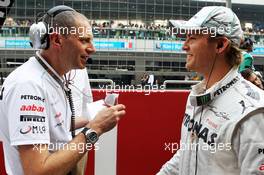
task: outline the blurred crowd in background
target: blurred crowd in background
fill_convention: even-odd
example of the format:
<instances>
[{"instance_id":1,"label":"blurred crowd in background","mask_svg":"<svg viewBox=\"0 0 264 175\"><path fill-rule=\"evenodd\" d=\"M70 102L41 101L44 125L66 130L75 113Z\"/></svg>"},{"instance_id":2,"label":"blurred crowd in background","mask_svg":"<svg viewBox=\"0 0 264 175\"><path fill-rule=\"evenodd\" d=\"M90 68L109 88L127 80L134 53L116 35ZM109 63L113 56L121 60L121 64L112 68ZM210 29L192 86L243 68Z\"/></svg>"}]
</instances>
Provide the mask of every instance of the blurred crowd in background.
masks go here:
<instances>
[{"instance_id":1,"label":"blurred crowd in background","mask_svg":"<svg viewBox=\"0 0 264 175\"><path fill-rule=\"evenodd\" d=\"M185 40L184 36L178 35L172 35L170 26L168 22L164 21L160 24L156 24L152 23L148 24L145 24L141 22L137 23L116 21L112 20L104 21L101 20L100 22L96 21L91 21L95 38L120 38L143 39L167 40ZM10 36L15 37L13 36L20 37L24 37L28 36L29 27L33 24L34 21L26 19L20 20L16 20L10 17L8 17L5 22L3 27L1 31L1 36L6 37ZM264 26L258 24L254 24L250 27L245 26L243 29L246 35L250 35L255 38L256 43L263 44L264 42Z\"/></svg>"}]
</instances>

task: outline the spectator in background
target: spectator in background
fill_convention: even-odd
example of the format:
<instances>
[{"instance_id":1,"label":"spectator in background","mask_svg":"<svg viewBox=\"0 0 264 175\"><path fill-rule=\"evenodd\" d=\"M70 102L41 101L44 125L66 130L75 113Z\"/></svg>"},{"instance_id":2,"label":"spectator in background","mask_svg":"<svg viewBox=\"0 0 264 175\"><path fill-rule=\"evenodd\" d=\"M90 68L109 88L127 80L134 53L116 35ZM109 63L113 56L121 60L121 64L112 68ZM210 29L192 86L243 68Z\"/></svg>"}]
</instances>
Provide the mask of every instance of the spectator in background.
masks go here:
<instances>
[{"instance_id":1,"label":"spectator in background","mask_svg":"<svg viewBox=\"0 0 264 175\"><path fill-rule=\"evenodd\" d=\"M240 72L248 68L252 69L253 71L254 69L253 60L253 56L250 54L253 50L253 40L249 38L245 38L240 47L243 51L242 52L242 61L239 67L239 72Z\"/></svg>"},{"instance_id":2,"label":"spectator in background","mask_svg":"<svg viewBox=\"0 0 264 175\"><path fill-rule=\"evenodd\" d=\"M257 75L252 69L248 68L246 69L242 71L241 70L241 74L244 78L252 83L261 89L264 89L263 87L263 83L261 78L258 76Z\"/></svg>"},{"instance_id":3,"label":"spectator in background","mask_svg":"<svg viewBox=\"0 0 264 175\"><path fill-rule=\"evenodd\" d=\"M144 86L147 84L149 77L147 73L144 73L141 79L141 85Z\"/></svg>"},{"instance_id":4,"label":"spectator in background","mask_svg":"<svg viewBox=\"0 0 264 175\"><path fill-rule=\"evenodd\" d=\"M151 86L153 86L154 82L154 75L152 74L150 74L148 78L148 80L147 84Z\"/></svg>"}]
</instances>

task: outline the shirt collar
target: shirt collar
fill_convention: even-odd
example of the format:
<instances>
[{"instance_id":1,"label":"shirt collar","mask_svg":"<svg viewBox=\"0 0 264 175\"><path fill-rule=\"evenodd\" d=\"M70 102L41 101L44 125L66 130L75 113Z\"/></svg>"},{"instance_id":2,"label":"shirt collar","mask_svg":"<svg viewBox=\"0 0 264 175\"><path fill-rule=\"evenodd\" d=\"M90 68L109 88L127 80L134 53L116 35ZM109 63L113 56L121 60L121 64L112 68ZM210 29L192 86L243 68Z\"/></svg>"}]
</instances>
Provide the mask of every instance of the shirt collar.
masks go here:
<instances>
[{"instance_id":1,"label":"shirt collar","mask_svg":"<svg viewBox=\"0 0 264 175\"><path fill-rule=\"evenodd\" d=\"M211 87L205 91L205 86L206 82L204 81L196 85L192 86L192 90L190 96L190 101L192 106L199 106L208 104L211 101L216 97L220 95L224 92L229 88L235 84L241 77L242 76L238 73L238 69L237 67L233 67L221 80L217 82Z\"/></svg>"},{"instance_id":2,"label":"shirt collar","mask_svg":"<svg viewBox=\"0 0 264 175\"><path fill-rule=\"evenodd\" d=\"M41 55L39 51L37 51L36 54L37 59L43 67L55 80L59 85L60 83L60 87L61 85L63 89L65 88L64 85L64 79L60 76L59 75L52 67Z\"/></svg>"}]
</instances>

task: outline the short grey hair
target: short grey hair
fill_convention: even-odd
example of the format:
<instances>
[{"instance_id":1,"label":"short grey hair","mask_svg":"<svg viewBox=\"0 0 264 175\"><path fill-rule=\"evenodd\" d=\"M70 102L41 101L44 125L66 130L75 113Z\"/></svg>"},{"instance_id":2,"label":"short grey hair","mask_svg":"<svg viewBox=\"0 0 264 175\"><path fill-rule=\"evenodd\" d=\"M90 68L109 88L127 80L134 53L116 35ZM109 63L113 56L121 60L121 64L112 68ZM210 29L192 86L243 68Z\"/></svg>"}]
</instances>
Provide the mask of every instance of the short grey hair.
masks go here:
<instances>
[{"instance_id":1,"label":"short grey hair","mask_svg":"<svg viewBox=\"0 0 264 175\"><path fill-rule=\"evenodd\" d=\"M75 28L77 27L79 22L81 21L85 21L89 22L89 20L82 14L78 12L74 11L65 11L60 13L53 18L48 16L48 15L44 17L44 23L45 21L48 25L48 30L52 30L48 32L53 32L55 31L63 35L67 36L69 33L70 29Z\"/></svg>"}]
</instances>

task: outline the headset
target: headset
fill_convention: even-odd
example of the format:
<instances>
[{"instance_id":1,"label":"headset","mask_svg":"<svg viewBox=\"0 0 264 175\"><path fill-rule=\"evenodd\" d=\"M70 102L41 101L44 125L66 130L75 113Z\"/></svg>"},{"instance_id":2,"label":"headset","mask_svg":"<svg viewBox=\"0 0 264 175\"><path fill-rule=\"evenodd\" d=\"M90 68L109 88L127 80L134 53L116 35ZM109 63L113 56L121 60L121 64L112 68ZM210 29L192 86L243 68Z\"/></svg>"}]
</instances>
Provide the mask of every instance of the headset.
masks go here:
<instances>
[{"instance_id":1,"label":"headset","mask_svg":"<svg viewBox=\"0 0 264 175\"><path fill-rule=\"evenodd\" d=\"M52 8L50 10L40 17L37 17L41 15L39 14L37 15L35 23L31 26L29 31L30 43L31 47L32 47L35 49L48 49L50 45L49 36L50 31L49 26L52 26L53 19L59 14L66 11L76 11L70 7L64 5L60 5Z\"/></svg>"}]
</instances>

